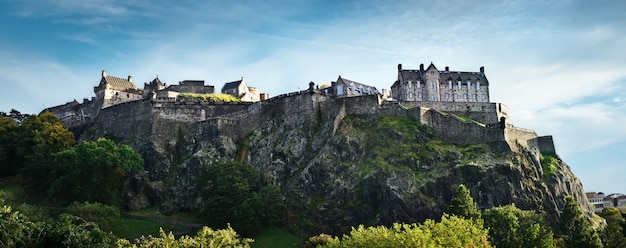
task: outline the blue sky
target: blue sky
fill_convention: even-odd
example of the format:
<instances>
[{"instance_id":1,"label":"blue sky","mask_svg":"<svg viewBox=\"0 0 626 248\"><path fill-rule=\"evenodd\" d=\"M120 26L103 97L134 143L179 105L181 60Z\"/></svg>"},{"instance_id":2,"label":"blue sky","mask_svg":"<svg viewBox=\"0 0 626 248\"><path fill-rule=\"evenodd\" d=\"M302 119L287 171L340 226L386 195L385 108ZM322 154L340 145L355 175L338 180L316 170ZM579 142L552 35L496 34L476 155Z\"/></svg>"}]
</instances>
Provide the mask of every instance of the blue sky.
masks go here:
<instances>
[{"instance_id":1,"label":"blue sky","mask_svg":"<svg viewBox=\"0 0 626 248\"><path fill-rule=\"evenodd\" d=\"M517 126L532 129L541 135L553 135L557 151L582 181L586 191L626 192L626 35L626 1L532 1L261 1L215 1L79 0L0 0L0 111L8 111L13 108L28 113L37 113L45 108L92 96L103 68L111 75L122 77L131 75L139 87L156 77L169 84L188 79L201 79L219 89L224 83L245 77L248 84L272 95L295 91L313 81L321 85L341 77L388 89L396 78L397 64L402 63L404 68L418 68L421 63L463 71L476 71L483 65L490 83L491 100L508 105L511 122Z\"/></svg>"}]
</instances>

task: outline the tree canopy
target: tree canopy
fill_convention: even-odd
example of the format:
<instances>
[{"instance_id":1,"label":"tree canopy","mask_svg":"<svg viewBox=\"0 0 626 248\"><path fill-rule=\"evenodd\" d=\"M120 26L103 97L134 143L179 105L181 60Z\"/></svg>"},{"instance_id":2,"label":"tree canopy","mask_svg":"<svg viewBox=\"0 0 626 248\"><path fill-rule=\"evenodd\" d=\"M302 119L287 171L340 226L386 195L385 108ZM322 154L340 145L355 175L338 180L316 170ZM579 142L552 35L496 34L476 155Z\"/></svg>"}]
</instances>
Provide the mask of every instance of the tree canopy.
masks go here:
<instances>
[{"instance_id":1,"label":"tree canopy","mask_svg":"<svg viewBox=\"0 0 626 248\"><path fill-rule=\"evenodd\" d=\"M49 196L69 202L78 201L84 201L97 202L115 205L120 203L120 197L119 193L123 185L123 179L129 171L143 168L143 159L127 145L118 146L111 140L101 138L94 142L84 142L74 148L65 150L54 155L54 161L51 174L52 182L47 192Z\"/></svg>"},{"instance_id":2,"label":"tree canopy","mask_svg":"<svg viewBox=\"0 0 626 248\"><path fill-rule=\"evenodd\" d=\"M480 211L478 210L469 190L465 185L461 184L457 188L455 197L451 201L448 212L450 214L455 215L469 219L479 220L481 217Z\"/></svg>"},{"instance_id":3,"label":"tree canopy","mask_svg":"<svg viewBox=\"0 0 626 248\"><path fill-rule=\"evenodd\" d=\"M604 247L597 232L594 230L590 221L582 211L577 201L571 196L566 196L564 199L564 205L560 220L560 234L564 242L567 247Z\"/></svg>"},{"instance_id":4,"label":"tree canopy","mask_svg":"<svg viewBox=\"0 0 626 248\"><path fill-rule=\"evenodd\" d=\"M555 247L553 235L549 225L545 220L542 215L526 210L522 210L513 205L509 205L501 207L495 207L484 211L482 216L484 220L485 227L489 229L490 242L497 247L508 247L512 248L517 247Z\"/></svg>"}]
</instances>

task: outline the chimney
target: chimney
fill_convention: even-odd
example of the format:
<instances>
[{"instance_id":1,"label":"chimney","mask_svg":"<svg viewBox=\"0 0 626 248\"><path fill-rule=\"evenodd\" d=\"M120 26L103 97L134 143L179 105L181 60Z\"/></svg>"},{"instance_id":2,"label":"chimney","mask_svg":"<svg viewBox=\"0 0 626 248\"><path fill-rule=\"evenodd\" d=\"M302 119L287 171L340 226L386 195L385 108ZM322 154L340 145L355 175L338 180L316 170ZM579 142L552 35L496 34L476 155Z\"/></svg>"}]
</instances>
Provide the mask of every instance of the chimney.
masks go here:
<instances>
[{"instance_id":1,"label":"chimney","mask_svg":"<svg viewBox=\"0 0 626 248\"><path fill-rule=\"evenodd\" d=\"M102 70L102 77L106 77L107 75L106 70Z\"/></svg>"},{"instance_id":2,"label":"chimney","mask_svg":"<svg viewBox=\"0 0 626 248\"><path fill-rule=\"evenodd\" d=\"M128 81L131 82L132 82L132 77L130 74L128 77Z\"/></svg>"},{"instance_id":3,"label":"chimney","mask_svg":"<svg viewBox=\"0 0 626 248\"><path fill-rule=\"evenodd\" d=\"M480 67L480 71L483 75L485 73L484 68L484 66L482 66Z\"/></svg>"},{"instance_id":4,"label":"chimney","mask_svg":"<svg viewBox=\"0 0 626 248\"><path fill-rule=\"evenodd\" d=\"M401 71L402 69L402 64L398 64L398 71Z\"/></svg>"},{"instance_id":5,"label":"chimney","mask_svg":"<svg viewBox=\"0 0 626 248\"><path fill-rule=\"evenodd\" d=\"M445 68L446 73L447 72L449 72L449 67L447 65Z\"/></svg>"},{"instance_id":6,"label":"chimney","mask_svg":"<svg viewBox=\"0 0 626 248\"><path fill-rule=\"evenodd\" d=\"M424 69L424 64L422 64L424 63L420 64L420 71L422 71L423 73Z\"/></svg>"}]
</instances>

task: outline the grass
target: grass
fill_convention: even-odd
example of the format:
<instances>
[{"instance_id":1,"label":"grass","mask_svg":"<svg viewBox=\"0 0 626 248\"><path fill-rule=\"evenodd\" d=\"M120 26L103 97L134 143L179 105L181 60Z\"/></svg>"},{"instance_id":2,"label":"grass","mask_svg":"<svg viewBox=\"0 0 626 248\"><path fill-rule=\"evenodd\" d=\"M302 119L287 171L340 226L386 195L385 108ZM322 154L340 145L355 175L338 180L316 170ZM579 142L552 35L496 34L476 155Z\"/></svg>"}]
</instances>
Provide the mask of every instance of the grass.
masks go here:
<instances>
[{"instance_id":1,"label":"grass","mask_svg":"<svg viewBox=\"0 0 626 248\"><path fill-rule=\"evenodd\" d=\"M261 228L261 232L253 237L255 241L251 245L252 248L279 247L289 248L292 247L302 247L305 240L290 233L289 233L287 229L275 227L269 227L265 228Z\"/></svg>"},{"instance_id":2,"label":"grass","mask_svg":"<svg viewBox=\"0 0 626 248\"><path fill-rule=\"evenodd\" d=\"M186 93L180 93L177 98L188 99L198 99L206 101L213 100L211 101L232 102L241 102L241 99L238 98L234 96L227 94L220 93L208 94Z\"/></svg>"},{"instance_id":3,"label":"grass","mask_svg":"<svg viewBox=\"0 0 626 248\"><path fill-rule=\"evenodd\" d=\"M144 220L128 218L122 218L118 232L114 233L117 236L123 238L131 239L150 235L155 236L159 236L159 231L161 227L166 233L178 231L182 231L190 229L187 227L179 226L171 224L152 221L148 220Z\"/></svg>"},{"instance_id":4,"label":"grass","mask_svg":"<svg viewBox=\"0 0 626 248\"><path fill-rule=\"evenodd\" d=\"M163 214L159 212L158 207L153 207L140 210L135 211L127 212L127 214L132 215L145 217L149 217L181 221L196 223L201 223L204 221L197 214L179 213L168 215Z\"/></svg>"},{"instance_id":5,"label":"grass","mask_svg":"<svg viewBox=\"0 0 626 248\"><path fill-rule=\"evenodd\" d=\"M540 156L540 160L542 168L544 178L548 178L554 176L558 167L558 161L554 154L545 153L541 153Z\"/></svg>"}]
</instances>

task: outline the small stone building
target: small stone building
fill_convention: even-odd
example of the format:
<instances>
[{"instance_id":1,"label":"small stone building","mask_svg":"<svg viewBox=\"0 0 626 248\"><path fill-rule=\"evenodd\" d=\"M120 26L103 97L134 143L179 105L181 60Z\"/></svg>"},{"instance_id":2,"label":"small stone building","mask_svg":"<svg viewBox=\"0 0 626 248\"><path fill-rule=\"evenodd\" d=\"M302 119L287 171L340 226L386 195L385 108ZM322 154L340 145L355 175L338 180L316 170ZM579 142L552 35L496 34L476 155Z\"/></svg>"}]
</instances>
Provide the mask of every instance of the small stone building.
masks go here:
<instances>
[{"instance_id":1,"label":"small stone building","mask_svg":"<svg viewBox=\"0 0 626 248\"><path fill-rule=\"evenodd\" d=\"M391 97L399 101L418 101L441 102L489 102L489 83L485 75L484 68L482 66L478 72L472 72L450 71L448 66L442 71L438 70L432 62L425 70L423 63L419 69L403 69L401 64L398 65L398 72L397 79L391 87Z\"/></svg>"},{"instance_id":2,"label":"small stone building","mask_svg":"<svg viewBox=\"0 0 626 248\"><path fill-rule=\"evenodd\" d=\"M222 88L221 92L225 94L229 94L241 99L242 101L247 102L256 102L261 100L261 95L258 89L253 87L249 87L246 85L244 77L242 77L241 80L226 83Z\"/></svg>"},{"instance_id":3,"label":"small stone building","mask_svg":"<svg viewBox=\"0 0 626 248\"><path fill-rule=\"evenodd\" d=\"M94 87L94 92L96 95L96 99L102 100L101 108L103 109L121 103L143 99L143 91L137 88L135 84L132 81L132 75L125 79L107 75L106 70L103 70L100 82L98 86Z\"/></svg>"},{"instance_id":4,"label":"small stone building","mask_svg":"<svg viewBox=\"0 0 626 248\"><path fill-rule=\"evenodd\" d=\"M337 80L338 81L331 82L331 87L325 88L321 90L324 94L332 95L337 97L346 96L350 97L353 96L372 95L379 94L378 90L375 87L356 82L348 79L342 78L340 75Z\"/></svg>"}]
</instances>

